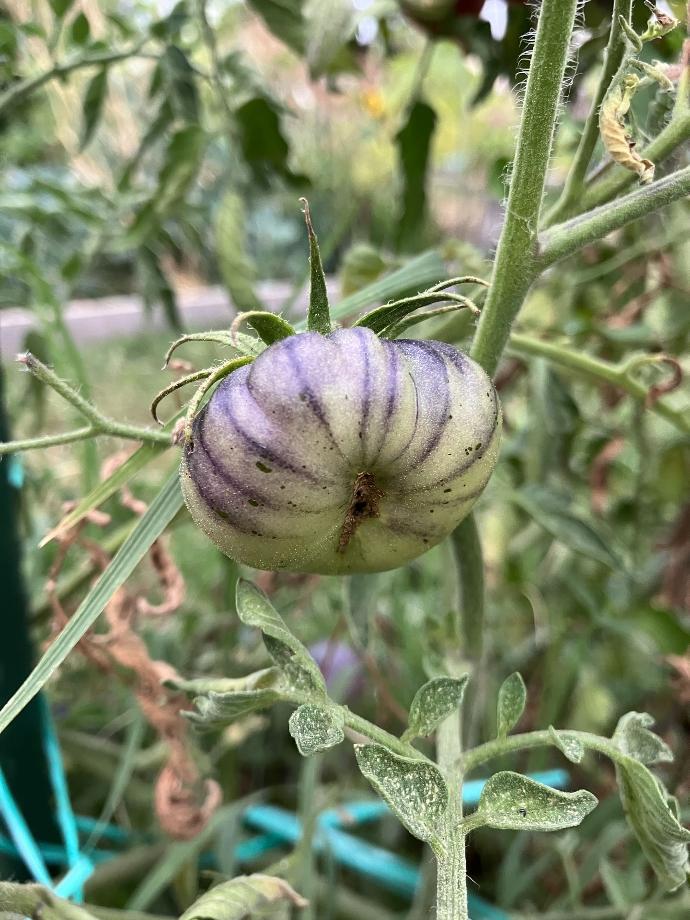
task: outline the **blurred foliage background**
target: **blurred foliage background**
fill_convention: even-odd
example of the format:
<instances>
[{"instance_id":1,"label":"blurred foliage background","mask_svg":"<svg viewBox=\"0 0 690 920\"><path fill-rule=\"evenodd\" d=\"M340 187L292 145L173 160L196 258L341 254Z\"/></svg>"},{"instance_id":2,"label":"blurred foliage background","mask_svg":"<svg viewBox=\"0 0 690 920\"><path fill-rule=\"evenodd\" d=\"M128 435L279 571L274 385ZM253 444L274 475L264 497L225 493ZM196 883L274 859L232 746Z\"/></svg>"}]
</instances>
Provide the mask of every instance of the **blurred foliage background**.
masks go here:
<instances>
[{"instance_id":1,"label":"blurred foliage background","mask_svg":"<svg viewBox=\"0 0 690 920\"><path fill-rule=\"evenodd\" d=\"M513 89L522 80L531 10L521 3L479 3L437 4L444 14L428 20L430 3L387 0L197 0L174 4L155 0L5 0L0 9L0 330L20 308L31 311L33 324L24 344L113 416L146 424L150 399L165 383L161 358L178 331L195 329L193 314L179 310L184 295L220 285L225 292L217 326L229 325L236 309L254 309L278 281L283 309L300 315L308 263L299 196L308 196L334 290L348 295L423 252L433 252L440 276L490 273L518 115ZM469 741L492 737L496 688L516 668L527 680L530 703L521 728L557 726L609 733L622 711L649 710L677 757L663 777L687 811L690 788L690 455L687 435L619 390L515 349L504 360L497 378L506 417L501 465L479 507L489 590L486 660L466 728ZM126 675L107 677L76 652L49 687L76 812L97 818L105 806L135 842L98 870L87 887L87 900L108 907L180 914L208 882L202 849L216 874L238 874L232 848L243 838L242 807L258 799L296 809L304 770L280 707L194 741L200 769L218 778L228 807L204 839L173 843L156 827L151 783L165 756L164 744L142 724ZM668 353L689 371L690 224L683 201L562 263L535 288L520 318L520 332L613 362L640 355ZM353 706L397 735L457 597L450 549L444 544L402 570L358 580L259 574L258 579L307 646L323 640L349 645L357 659ZM554 911L558 917L633 917L633 906L655 894L654 882L624 822L609 769L590 759L572 769L573 784L594 790L603 803L578 831L554 837L477 832L468 855L474 890L506 911ZM149 652L187 676L238 676L266 662L258 636L240 625L232 608L238 568L205 540L184 513L173 523L168 544L187 589L176 615L142 627ZM109 440L14 458L25 578L36 644L50 636L46 583L58 550L37 545L71 502L98 480L100 464L120 446ZM607 35L611 4L594 0L585 6L548 192L558 196L589 102ZM413 905L325 860L318 867L325 884L314 917L427 917L432 891L423 883ZM14 436L64 430L72 414L31 378L5 366L6 400ZM109 300L103 300L103 336L84 343L71 300L131 295L141 312L128 335L108 336ZM322 808L363 796L366 788L345 745L323 755L314 795ZM96 572L87 554L75 547L59 570L57 592L71 611ZM132 512L115 497L104 506L109 521L89 524L86 533L111 555L132 526ZM651 89L635 98L640 137L656 133L671 109L668 95ZM421 849L392 818L365 831L367 838L419 861ZM418 333L468 346L474 320L461 316L426 323ZM139 474L132 490L146 502L174 464L167 454ZM681 28L653 46L655 55L677 66L683 37ZM158 581L150 567L140 567L132 590L157 597ZM559 763L554 751L524 756L519 768L539 769ZM687 420L690 392L684 381L666 398ZM214 346L196 343L188 352L199 367L218 355ZM649 387L665 372L645 364L638 373Z\"/></svg>"}]
</instances>

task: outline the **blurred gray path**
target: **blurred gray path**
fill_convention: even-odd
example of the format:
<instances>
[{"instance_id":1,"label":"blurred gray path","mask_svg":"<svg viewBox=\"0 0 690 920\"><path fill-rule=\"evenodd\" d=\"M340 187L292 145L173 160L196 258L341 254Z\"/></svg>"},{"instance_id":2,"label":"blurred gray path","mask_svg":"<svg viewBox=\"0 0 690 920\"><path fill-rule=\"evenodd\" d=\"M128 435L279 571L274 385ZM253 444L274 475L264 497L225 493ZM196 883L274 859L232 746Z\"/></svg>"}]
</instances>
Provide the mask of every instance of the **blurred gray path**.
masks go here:
<instances>
[{"instance_id":1,"label":"blurred gray path","mask_svg":"<svg viewBox=\"0 0 690 920\"><path fill-rule=\"evenodd\" d=\"M141 299L133 294L72 301L65 311L65 318L76 341L81 345L93 341L130 336L167 327L162 311L156 308L151 315L146 315ZM222 328L228 326L236 311L224 288L216 286L178 291L178 304L185 329L192 331L204 328ZM0 357L6 361L23 349L27 332L38 325L35 314L28 309L11 308L0 310ZM258 293L268 310L278 310L294 289L289 282L267 281L258 285Z\"/></svg>"}]
</instances>

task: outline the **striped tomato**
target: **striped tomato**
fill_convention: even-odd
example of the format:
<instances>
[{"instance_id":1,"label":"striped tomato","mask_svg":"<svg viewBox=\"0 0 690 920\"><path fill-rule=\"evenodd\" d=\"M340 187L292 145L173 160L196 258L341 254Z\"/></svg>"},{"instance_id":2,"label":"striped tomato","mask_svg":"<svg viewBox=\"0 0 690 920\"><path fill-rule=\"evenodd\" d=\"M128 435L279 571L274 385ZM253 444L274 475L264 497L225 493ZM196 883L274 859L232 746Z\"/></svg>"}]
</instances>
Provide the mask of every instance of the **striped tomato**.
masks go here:
<instances>
[{"instance_id":1,"label":"striped tomato","mask_svg":"<svg viewBox=\"0 0 690 920\"><path fill-rule=\"evenodd\" d=\"M502 414L491 380L475 362L448 344L430 341L381 339L368 328L351 328L324 335L316 332L299 333L275 342L248 366L239 368L222 381L195 420L182 458L181 475L185 500L196 522L230 558L260 569L339 574L388 570L412 560L445 538L468 513L488 481L497 460Z\"/></svg>"}]
</instances>

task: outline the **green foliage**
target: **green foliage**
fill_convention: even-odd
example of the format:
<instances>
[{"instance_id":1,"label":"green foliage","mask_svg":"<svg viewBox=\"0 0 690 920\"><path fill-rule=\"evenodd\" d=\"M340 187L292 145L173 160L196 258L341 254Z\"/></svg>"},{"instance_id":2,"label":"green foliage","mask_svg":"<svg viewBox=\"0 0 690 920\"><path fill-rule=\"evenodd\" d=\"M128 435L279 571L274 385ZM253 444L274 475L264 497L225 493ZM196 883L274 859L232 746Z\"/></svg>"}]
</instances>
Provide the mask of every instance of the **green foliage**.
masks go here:
<instances>
[{"instance_id":1,"label":"green foliage","mask_svg":"<svg viewBox=\"0 0 690 920\"><path fill-rule=\"evenodd\" d=\"M290 687L318 699L326 696L326 685L320 670L305 647L293 635L263 592L250 582L243 580L238 580L236 602L238 615L244 624L260 629L268 652L283 673Z\"/></svg>"},{"instance_id":2,"label":"green foliage","mask_svg":"<svg viewBox=\"0 0 690 920\"><path fill-rule=\"evenodd\" d=\"M386 802L402 823L414 836L435 846L439 846L443 831L449 795L447 785L439 769L432 764L401 757L377 744L355 746L355 752L360 770Z\"/></svg>"},{"instance_id":3,"label":"green foliage","mask_svg":"<svg viewBox=\"0 0 690 920\"><path fill-rule=\"evenodd\" d=\"M468 680L470 675L465 675L461 678L455 678L443 677L433 678L426 683L417 691L410 707L408 726L402 736L402 740L409 741L417 737L425 737L431 734L445 718L453 713L460 707Z\"/></svg>"},{"instance_id":4,"label":"green foliage","mask_svg":"<svg viewBox=\"0 0 690 920\"><path fill-rule=\"evenodd\" d=\"M344 716L340 709L327 707L308 703L300 706L291 716L289 722L289 730L297 745L300 754L306 757L328 749L344 741Z\"/></svg>"},{"instance_id":5,"label":"green foliage","mask_svg":"<svg viewBox=\"0 0 690 920\"><path fill-rule=\"evenodd\" d=\"M285 880L267 875L255 874L248 876L241 876L220 884L210 889L182 914L179 920L240 920L244 918L257 917L288 918L290 904L300 907L306 906L305 900L299 896Z\"/></svg>"},{"instance_id":6,"label":"green foliage","mask_svg":"<svg viewBox=\"0 0 690 920\"><path fill-rule=\"evenodd\" d=\"M434 109L424 101L416 100L410 109L405 123L396 136L403 179L402 212L398 236L399 248L406 249L413 248L425 219L427 210L426 185L431 146L437 119Z\"/></svg>"},{"instance_id":7,"label":"green foliage","mask_svg":"<svg viewBox=\"0 0 690 920\"><path fill-rule=\"evenodd\" d=\"M505 738L521 718L525 708L527 695L523 677L517 672L513 672L502 684L498 693L497 716L497 733L499 738Z\"/></svg>"},{"instance_id":8,"label":"green foliage","mask_svg":"<svg viewBox=\"0 0 690 920\"><path fill-rule=\"evenodd\" d=\"M477 810L471 819L499 829L543 831L556 831L579 825L597 805L597 798L586 790L570 793L556 790L516 773L507 771L494 774L484 785Z\"/></svg>"}]
</instances>

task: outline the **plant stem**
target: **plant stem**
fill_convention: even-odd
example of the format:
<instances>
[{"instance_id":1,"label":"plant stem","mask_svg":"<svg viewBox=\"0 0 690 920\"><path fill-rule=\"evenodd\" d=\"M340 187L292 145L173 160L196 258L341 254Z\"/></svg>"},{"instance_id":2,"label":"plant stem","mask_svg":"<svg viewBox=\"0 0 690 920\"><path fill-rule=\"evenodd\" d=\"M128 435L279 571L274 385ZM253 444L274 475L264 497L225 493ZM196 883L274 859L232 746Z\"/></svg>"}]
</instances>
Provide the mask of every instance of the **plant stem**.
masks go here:
<instances>
[{"instance_id":1,"label":"plant stem","mask_svg":"<svg viewBox=\"0 0 690 920\"><path fill-rule=\"evenodd\" d=\"M346 726L361 735L387 748L402 757L428 761L428 758L410 744L402 741L390 733L349 710L347 706L342 708L344 712ZM309 702L305 699L293 699L292 702Z\"/></svg>"},{"instance_id":2,"label":"plant stem","mask_svg":"<svg viewBox=\"0 0 690 920\"><path fill-rule=\"evenodd\" d=\"M512 752L519 751L545 746L554 746L553 738L548 730L541 730L496 739L485 743L465 753L461 758L464 773L468 773L480 765L490 760ZM567 735L580 741L585 747L600 752L613 759L621 754L608 739L586 732L568 730Z\"/></svg>"},{"instance_id":3,"label":"plant stem","mask_svg":"<svg viewBox=\"0 0 690 920\"><path fill-rule=\"evenodd\" d=\"M646 401L650 392L643 384L631 377L626 366L608 362L562 344L543 341L523 334L511 333L509 346L510 350L517 353L542 357L551 362L598 383L609 383L623 390L638 401ZM690 419L687 414L670 406L662 397L645 406L651 411L663 418L684 434L690 434Z\"/></svg>"},{"instance_id":4,"label":"plant stem","mask_svg":"<svg viewBox=\"0 0 690 920\"><path fill-rule=\"evenodd\" d=\"M472 349L472 355L490 375L495 371L510 332L510 327L538 273L537 250L537 233L545 183L570 42L578 0L543 0L529 72L504 224L498 246L490 290L480 318Z\"/></svg>"},{"instance_id":5,"label":"plant stem","mask_svg":"<svg viewBox=\"0 0 690 920\"><path fill-rule=\"evenodd\" d=\"M463 654L476 662L481 658L483 649L484 605L484 575L481 542L473 514L460 523L451 536L451 543L455 560L458 578L458 637L462 642Z\"/></svg>"},{"instance_id":6,"label":"plant stem","mask_svg":"<svg viewBox=\"0 0 690 920\"><path fill-rule=\"evenodd\" d=\"M317 828L317 806L315 793L318 786L322 757L316 754L304 758L301 766L298 796L298 807L302 830L298 846L299 856L295 883L301 895L309 901L308 906L304 908L300 916L305 920L313 920L316 916L313 903L317 880L314 846L314 838Z\"/></svg>"},{"instance_id":7,"label":"plant stem","mask_svg":"<svg viewBox=\"0 0 690 920\"><path fill-rule=\"evenodd\" d=\"M547 216L547 226L568 215L574 203L582 193L586 175L599 135L598 116L600 106L621 63L625 49L625 43L619 17L623 17L626 21L630 21L632 10L632 0L614 0L611 27L600 78L582 134L561 195Z\"/></svg>"},{"instance_id":8,"label":"plant stem","mask_svg":"<svg viewBox=\"0 0 690 920\"><path fill-rule=\"evenodd\" d=\"M38 449L83 440L101 435L107 435L145 442L170 445L170 433L126 424L109 418L103 414L64 380L30 353L26 353L18 357L19 362L25 365L31 373L43 383L51 388L75 408L90 422L88 426L61 434L0 443L0 456L24 450Z\"/></svg>"},{"instance_id":9,"label":"plant stem","mask_svg":"<svg viewBox=\"0 0 690 920\"><path fill-rule=\"evenodd\" d=\"M437 891L436 920L465 920L469 917L467 896L465 838L461 823L463 818L461 757L462 753L462 728L460 712L455 712L440 724L437 735L437 758L439 766L445 774L449 790L449 799L444 850L436 853L437 865Z\"/></svg>"},{"instance_id":10,"label":"plant stem","mask_svg":"<svg viewBox=\"0 0 690 920\"><path fill-rule=\"evenodd\" d=\"M39 75L20 81L0 95L0 115L4 114L7 109L21 102L52 79L66 76L75 70L90 67L104 66L119 62L135 56L150 56L142 53L142 44L138 44L134 48L82 56L55 66Z\"/></svg>"},{"instance_id":11,"label":"plant stem","mask_svg":"<svg viewBox=\"0 0 690 920\"><path fill-rule=\"evenodd\" d=\"M690 165L650 185L642 187L622 198L611 203L603 205L585 214L573 218L546 231L540 235L540 266L545 268L633 221L690 194Z\"/></svg>"}]
</instances>

